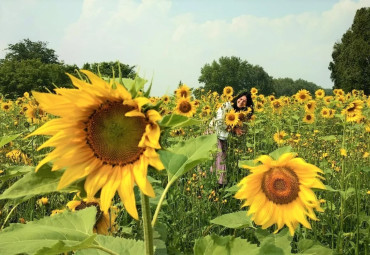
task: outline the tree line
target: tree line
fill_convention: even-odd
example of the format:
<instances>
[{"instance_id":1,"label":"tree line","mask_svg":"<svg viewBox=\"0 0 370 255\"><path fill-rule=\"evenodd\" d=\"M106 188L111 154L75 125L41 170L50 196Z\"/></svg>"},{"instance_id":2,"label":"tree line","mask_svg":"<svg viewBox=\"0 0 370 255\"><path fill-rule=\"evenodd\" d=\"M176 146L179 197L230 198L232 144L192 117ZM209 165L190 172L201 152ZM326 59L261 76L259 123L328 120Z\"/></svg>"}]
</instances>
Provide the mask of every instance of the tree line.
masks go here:
<instances>
[{"instance_id":1,"label":"tree line","mask_svg":"<svg viewBox=\"0 0 370 255\"><path fill-rule=\"evenodd\" d=\"M47 43L39 41L35 42L25 39L15 44L9 44L6 50L7 52L4 59L0 59L0 94L8 98L16 98L31 90L42 91L51 90L57 86L73 87L66 73L76 74L79 66L66 64L57 57L55 50L47 48ZM290 78L273 78L260 66L252 64L235 56L223 56L211 63L207 63L201 68L198 80L203 86L195 90L195 94L202 89L221 92L225 86L232 86L236 93L242 90L249 90L253 87L257 88L259 92L266 95L273 94L278 97L284 95L289 96L294 94L301 89L305 89L313 93L321 87L311 82L302 79L294 80ZM335 43L333 48L332 59L328 67L331 72L331 78L334 84L333 88L342 89L346 92L356 89L363 90L365 94L370 95L370 8L362 8L357 11L352 25L343 35L340 41ZM120 67L122 76L132 78L136 75L135 67L111 61L107 62L86 63L80 68L99 73L103 76L111 76L113 71L118 77L118 64ZM325 89L330 95L331 89Z\"/></svg>"}]
</instances>

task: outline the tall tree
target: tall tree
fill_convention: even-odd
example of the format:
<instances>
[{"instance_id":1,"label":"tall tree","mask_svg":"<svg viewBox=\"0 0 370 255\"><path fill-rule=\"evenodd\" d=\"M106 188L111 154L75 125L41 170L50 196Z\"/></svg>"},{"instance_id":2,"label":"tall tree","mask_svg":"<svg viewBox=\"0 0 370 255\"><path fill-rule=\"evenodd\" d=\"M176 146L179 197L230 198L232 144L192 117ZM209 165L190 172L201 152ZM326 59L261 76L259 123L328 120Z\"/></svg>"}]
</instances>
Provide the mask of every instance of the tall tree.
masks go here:
<instances>
[{"instance_id":1,"label":"tall tree","mask_svg":"<svg viewBox=\"0 0 370 255\"><path fill-rule=\"evenodd\" d=\"M103 76L112 77L112 73L114 69L115 77L118 77L119 74L118 63L121 69L122 77L129 78L133 78L136 76L136 72L134 70L135 66L131 66L117 62L111 62L113 61L109 62L89 63L85 63L82 68L83 69L89 70L95 73L101 72L99 73Z\"/></svg>"},{"instance_id":2,"label":"tall tree","mask_svg":"<svg viewBox=\"0 0 370 255\"><path fill-rule=\"evenodd\" d=\"M333 60L329 65L329 69L331 72L331 78L334 83L334 88L341 88L347 92L353 90L351 89L363 90L365 94L370 94L370 8L362 8L357 11L352 25L342 37L341 42L335 43L332 55Z\"/></svg>"},{"instance_id":3,"label":"tall tree","mask_svg":"<svg viewBox=\"0 0 370 255\"><path fill-rule=\"evenodd\" d=\"M5 55L5 60L13 60L17 61L35 59L40 59L41 62L45 64L59 64L58 57L53 49L47 48L47 42L37 41L39 42L33 42L28 39L24 39L24 40L15 44L9 44L6 50L10 51Z\"/></svg>"},{"instance_id":4,"label":"tall tree","mask_svg":"<svg viewBox=\"0 0 370 255\"><path fill-rule=\"evenodd\" d=\"M213 61L212 64L205 64L201 69L201 74L198 80L200 83L204 83L204 88L206 91L210 90L222 93L224 86L232 86L236 93L242 90L249 90L253 87L258 88L261 93L268 94L273 93L273 82L271 77L259 66L254 66L246 61L242 61L239 57L231 56L233 57L221 57L218 61Z\"/></svg>"}]
</instances>

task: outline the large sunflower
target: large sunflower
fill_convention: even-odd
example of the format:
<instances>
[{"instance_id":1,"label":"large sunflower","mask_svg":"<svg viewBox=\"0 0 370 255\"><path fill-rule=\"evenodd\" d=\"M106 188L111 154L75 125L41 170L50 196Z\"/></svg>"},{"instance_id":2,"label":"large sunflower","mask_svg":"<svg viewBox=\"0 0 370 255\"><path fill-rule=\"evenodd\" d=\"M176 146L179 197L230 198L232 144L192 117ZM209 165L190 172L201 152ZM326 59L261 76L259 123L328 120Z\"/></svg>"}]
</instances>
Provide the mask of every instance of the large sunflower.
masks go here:
<instances>
[{"instance_id":1,"label":"large sunflower","mask_svg":"<svg viewBox=\"0 0 370 255\"><path fill-rule=\"evenodd\" d=\"M69 75L76 89L69 89L63 88L55 89L56 94L32 92L42 109L49 113L59 117L48 122L30 135L53 135L50 139L38 148L55 147L37 166L36 171L46 162L53 161L53 170L66 168L57 188L62 189L78 179L86 177L84 186L88 199L92 199L100 189L101 210L106 213L111 205L111 201L117 190L128 213L138 220L138 216L133 189L135 182L143 193L149 196L154 196L153 188L147 178L148 164L160 170L164 168L155 149L162 148L159 144L160 130L157 121L162 118L157 111L150 109L143 113L142 106L150 101L143 97L132 98L131 94L120 84L116 84L115 88L89 71L81 70L91 82L90 84Z\"/></svg>"},{"instance_id":2,"label":"large sunflower","mask_svg":"<svg viewBox=\"0 0 370 255\"><path fill-rule=\"evenodd\" d=\"M305 89L301 89L303 90L299 90L295 95L296 100L300 103L306 102L307 101L311 99L311 96L309 91Z\"/></svg>"},{"instance_id":3,"label":"large sunflower","mask_svg":"<svg viewBox=\"0 0 370 255\"><path fill-rule=\"evenodd\" d=\"M231 86L228 86L224 87L223 91L223 95L224 95L228 97L232 96L234 91L232 87Z\"/></svg>"},{"instance_id":4,"label":"large sunflower","mask_svg":"<svg viewBox=\"0 0 370 255\"><path fill-rule=\"evenodd\" d=\"M225 115L225 123L228 127L229 126L233 127L239 123L239 119L238 112L237 114L233 108L232 110L231 110L227 113Z\"/></svg>"},{"instance_id":5,"label":"large sunflower","mask_svg":"<svg viewBox=\"0 0 370 255\"><path fill-rule=\"evenodd\" d=\"M319 174L323 171L311 164L307 163L301 158L295 158L294 153L285 153L276 161L269 156L265 155L261 156L256 160L263 163L255 167L247 166L242 166L251 170L251 174L243 179L238 185L240 188L234 197L245 200L243 206L249 206L248 215L253 215L252 219L256 224L261 225L263 229L267 228L274 224L277 224L276 232L281 229L284 225L288 226L291 235L293 235L296 227L300 223L307 228L311 228L311 224L307 221L306 216L314 220L317 220L314 210L321 211L320 204L311 188L325 189L324 185L318 178L322 178Z\"/></svg>"}]
</instances>

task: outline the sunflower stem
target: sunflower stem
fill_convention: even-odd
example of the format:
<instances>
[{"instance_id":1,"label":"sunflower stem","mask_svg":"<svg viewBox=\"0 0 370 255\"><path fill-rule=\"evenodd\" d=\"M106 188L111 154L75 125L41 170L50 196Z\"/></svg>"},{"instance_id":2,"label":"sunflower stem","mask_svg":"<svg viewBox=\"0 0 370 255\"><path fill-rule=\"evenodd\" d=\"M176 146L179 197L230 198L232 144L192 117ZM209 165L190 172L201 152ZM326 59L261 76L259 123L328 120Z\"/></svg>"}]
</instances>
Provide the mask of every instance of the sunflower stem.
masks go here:
<instances>
[{"instance_id":1,"label":"sunflower stem","mask_svg":"<svg viewBox=\"0 0 370 255\"><path fill-rule=\"evenodd\" d=\"M155 211L152 222L151 221L151 225L154 229L155 224L159 214L159 212L161 208L163 202L169 189L174 182L175 181L170 181L166 186L161 196Z\"/></svg>"},{"instance_id":2,"label":"sunflower stem","mask_svg":"<svg viewBox=\"0 0 370 255\"><path fill-rule=\"evenodd\" d=\"M143 219L144 235L144 241L145 245L146 255L152 255L154 254L153 243L153 229L151 223L150 225L151 218L151 214L149 202L149 198L142 191L141 193L142 215Z\"/></svg>"}]
</instances>

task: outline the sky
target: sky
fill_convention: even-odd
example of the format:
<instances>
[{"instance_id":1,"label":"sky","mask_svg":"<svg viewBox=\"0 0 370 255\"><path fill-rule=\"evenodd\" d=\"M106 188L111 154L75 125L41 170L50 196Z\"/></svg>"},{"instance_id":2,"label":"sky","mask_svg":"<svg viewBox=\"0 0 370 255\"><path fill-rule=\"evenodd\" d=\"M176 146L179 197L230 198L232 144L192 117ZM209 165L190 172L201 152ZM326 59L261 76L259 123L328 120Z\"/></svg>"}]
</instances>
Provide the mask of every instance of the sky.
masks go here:
<instances>
[{"instance_id":1,"label":"sky","mask_svg":"<svg viewBox=\"0 0 370 255\"><path fill-rule=\"evenodd\" d=\"M210 64L223 56L235 56L254 65L260 65L272 78L282 78L303 79L328 89L333 86L328 68L334 45L351 26L357 9L370 6L370 0L187 0L109 0L105 1L91 0L0 0L0 59L5 57L7 46L26 39L47 42L49 48L54 49L60 60L67 64L77 64L80 68L84 63L115 61L134 66L141 77L153 82L152 95L157 96L173 93L180 81L193 88L203 86L198 81L203 65Z\"/></svg>"}]
</instances>

